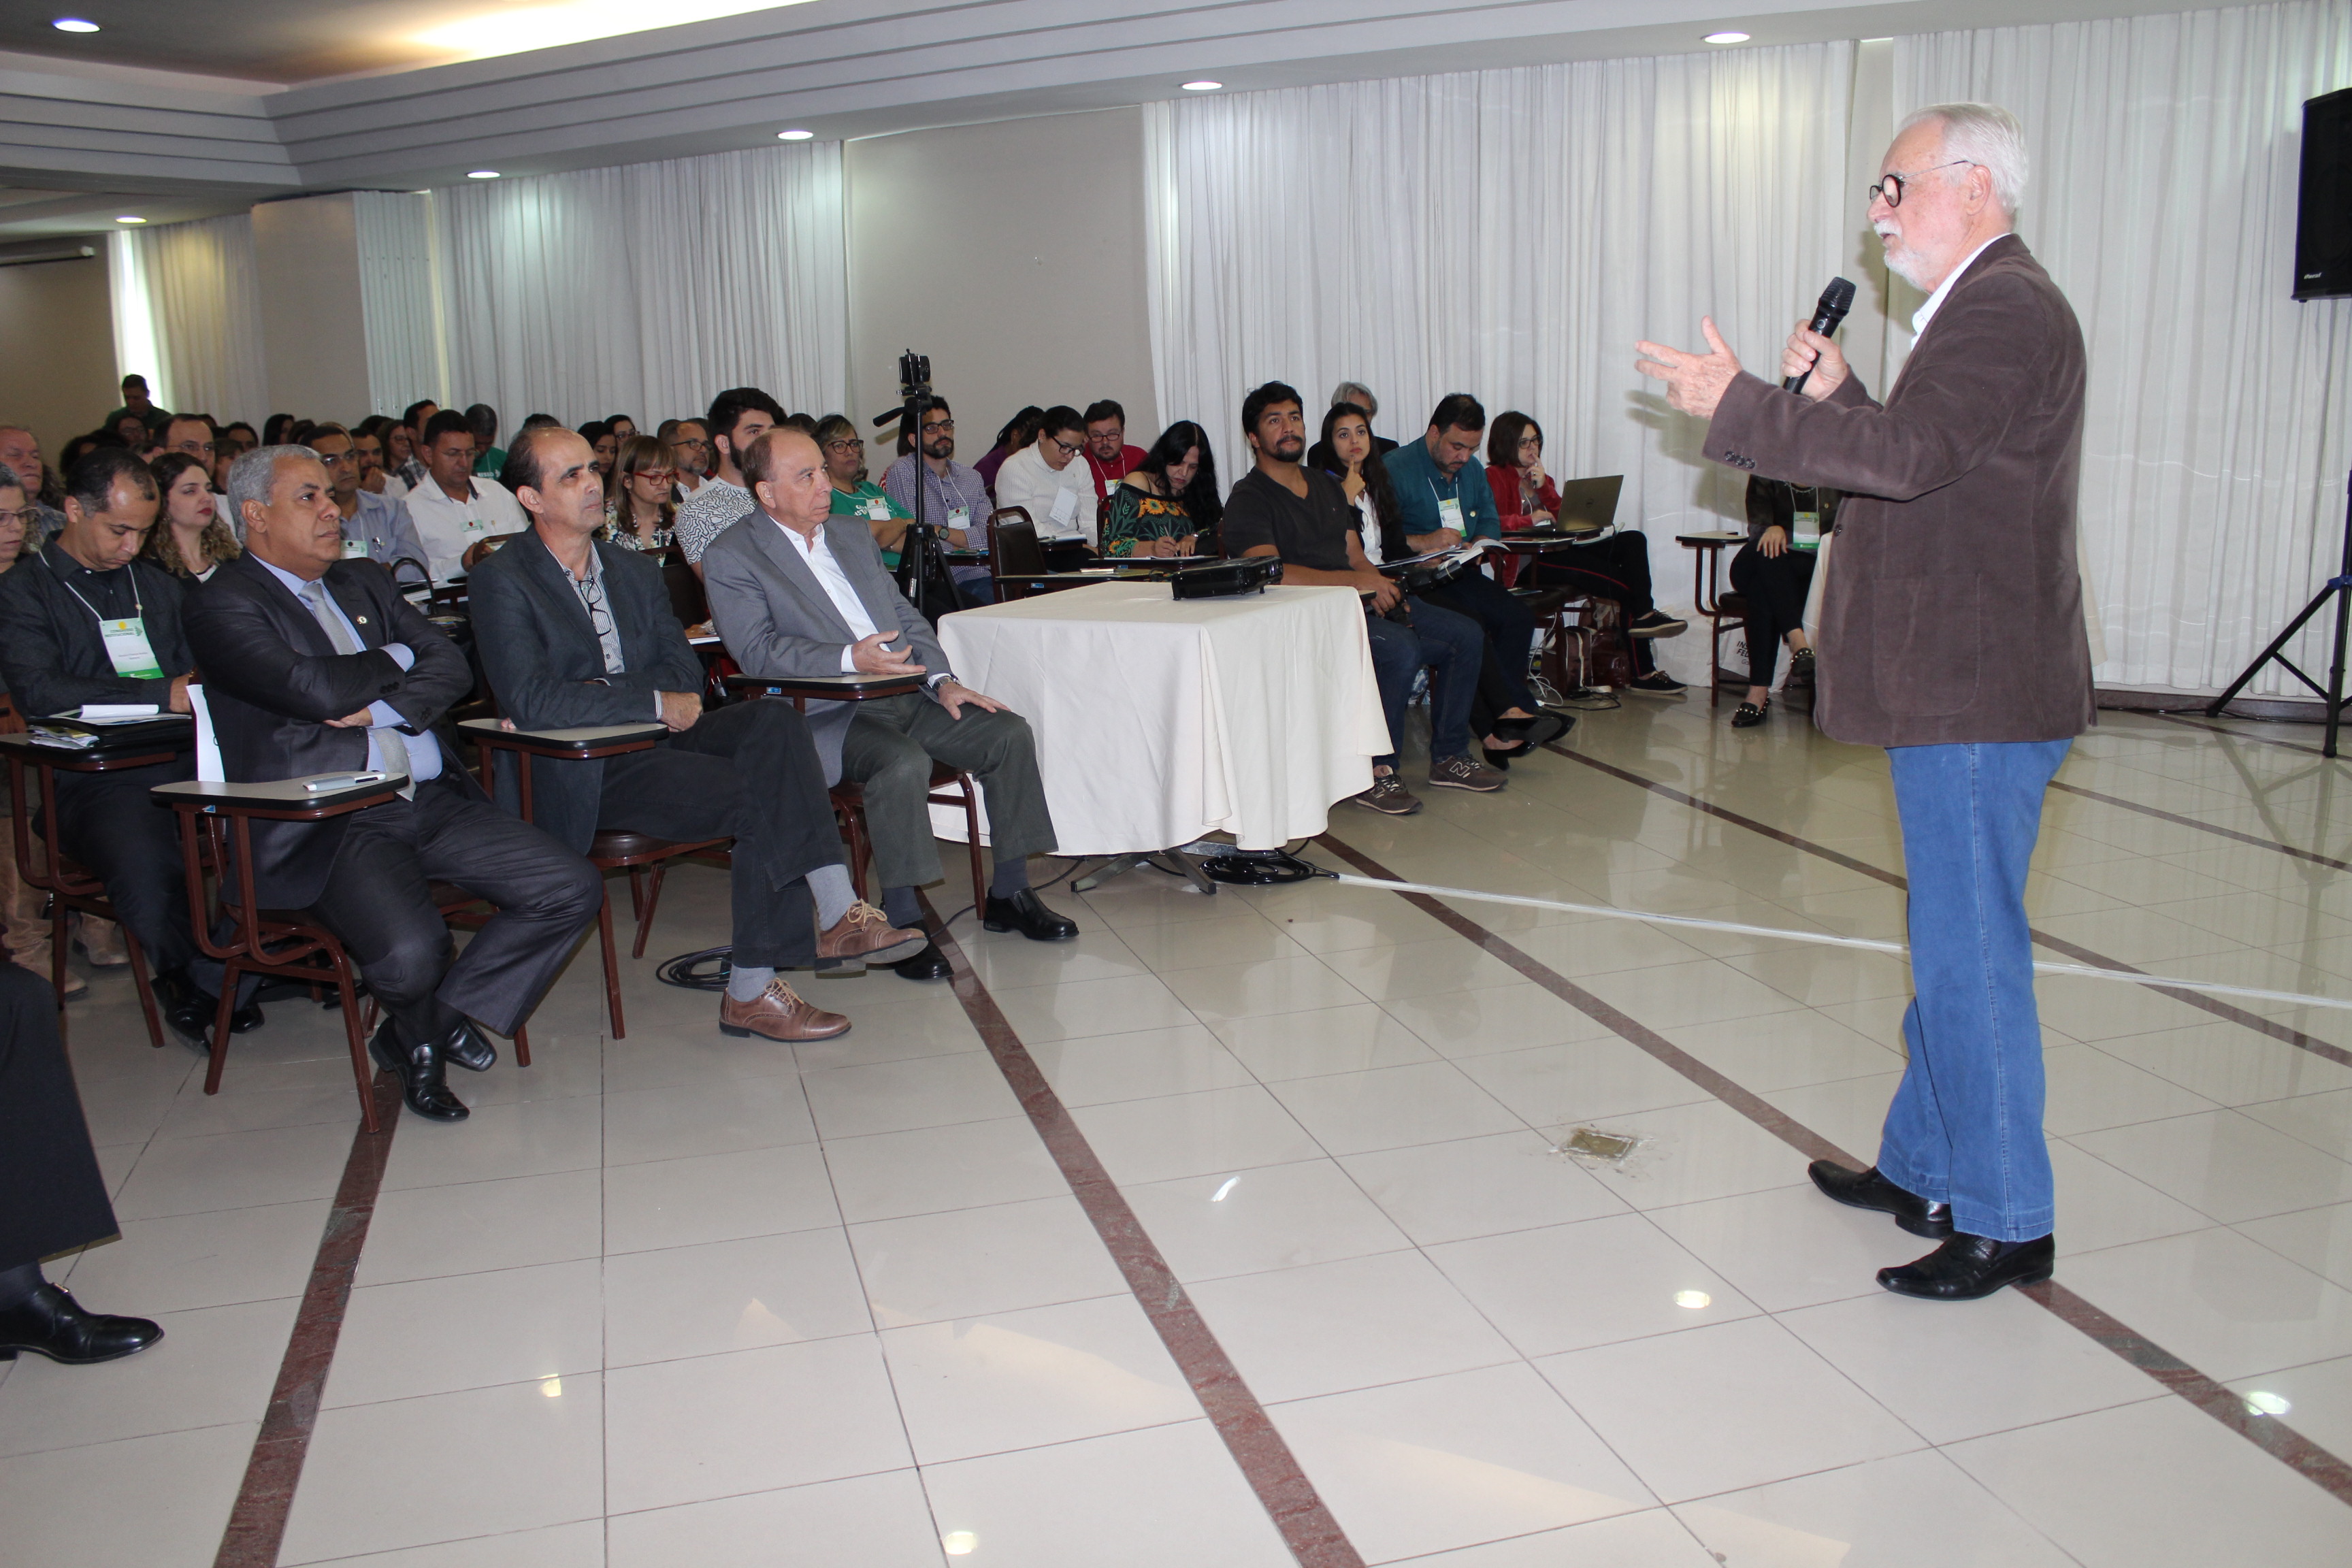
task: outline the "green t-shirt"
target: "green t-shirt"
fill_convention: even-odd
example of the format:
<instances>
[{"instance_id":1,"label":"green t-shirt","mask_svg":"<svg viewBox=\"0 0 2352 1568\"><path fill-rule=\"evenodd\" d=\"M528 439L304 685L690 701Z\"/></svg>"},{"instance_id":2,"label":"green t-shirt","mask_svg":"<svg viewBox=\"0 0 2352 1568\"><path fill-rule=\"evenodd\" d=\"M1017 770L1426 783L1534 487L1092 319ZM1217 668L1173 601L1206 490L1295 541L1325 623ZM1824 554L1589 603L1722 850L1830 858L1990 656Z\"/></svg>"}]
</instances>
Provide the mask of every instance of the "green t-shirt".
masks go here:
<instances>
[{"instance_id":1,"label":"green t-shirt","mask_svg":"<svg viewBox=\"0 0 2352 1568\"><path fill-rule=\"evenodd\" d=\"M877 485L868 480L861 482L853 491L843 491L835 487L831 497L830 515L859 517L878 521L871 509L878 502L888 518L908 520L912 513L900 505ZM884 549L879 552L886 566L895 571L901 560L901 552L896 549Z\"/></svg>"},{"instance_id":2,"label":"green t-shirt","mask_svg":"<svg viewBox=\"0 0 2352 1568\"><path fill-rule=\"evenodd\" d=\"M478 455L472 470L474 474L496 479L502 471L508 455L505 449L493 447Z\"/></svg>"}]
</instances>

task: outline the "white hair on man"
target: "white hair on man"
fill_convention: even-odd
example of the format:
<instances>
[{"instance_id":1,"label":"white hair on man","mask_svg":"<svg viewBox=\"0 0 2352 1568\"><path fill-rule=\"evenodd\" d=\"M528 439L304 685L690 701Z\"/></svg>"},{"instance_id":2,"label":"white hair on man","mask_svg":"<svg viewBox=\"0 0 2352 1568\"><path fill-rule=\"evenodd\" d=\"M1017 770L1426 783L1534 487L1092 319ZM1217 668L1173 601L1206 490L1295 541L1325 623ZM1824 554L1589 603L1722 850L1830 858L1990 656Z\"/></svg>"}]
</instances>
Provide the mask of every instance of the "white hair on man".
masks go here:
<instances>
[{"instance_id":1,"label":"white hair on man","mask_svg":"<svg viewBox=\"0 0 2352 1568\"><path fill-rule=\"evenodd\" d=\"M1368 415L1378 415L1378 402L1369 388L1360 382L1343 381L1335 388L1331 397L1331 407L1352 404L1364 409Z\"/></svg>"},{"instance_id":2,"label":"white hair on man","mask_svg":"<svg viewBox=\"0 0 2352 1568\"><path fill-rule=\"evenodd\" d=\"M1928 106L1907 115L1897 128L1897 136L1929 120L1943 123L1945 156L1985 167L1992 179L1995 199L2003 213L2015 219L2031 169L2023 129L2013 114L1996 104L1958 102Z\"/></svg>"},{"instance_id":3,"label":"white hair on man","mask_svg":"<svg viewBox=\"0 0 2352 1568\"><path fill-rule=\"evenodd\" d=\"M259 447L240 454L232 464L227 478L226 493L232 516L241 524L244 519L243 506L249 500L269 505L279 463L298 458L318 462L318 454L306 445L280 445Z\"/></svg>"}]
</instances>

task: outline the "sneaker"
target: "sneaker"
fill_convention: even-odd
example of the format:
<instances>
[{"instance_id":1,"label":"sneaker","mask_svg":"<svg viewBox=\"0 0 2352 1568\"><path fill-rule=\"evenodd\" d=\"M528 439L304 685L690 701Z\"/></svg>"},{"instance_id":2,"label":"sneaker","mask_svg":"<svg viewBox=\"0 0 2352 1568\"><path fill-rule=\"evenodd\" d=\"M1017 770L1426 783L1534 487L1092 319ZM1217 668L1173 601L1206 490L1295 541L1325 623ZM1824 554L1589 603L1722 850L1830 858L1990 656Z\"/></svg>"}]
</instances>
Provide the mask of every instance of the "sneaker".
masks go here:
<instances>
[{"instance_id":1,"label":"sneaker","mask_svg":"<svg viewBox=\"0 0 2352 1568\"><path fill-rule=\"evenodd\" d=\"M1624 689L1629 691L1652 695L1667 696L1680 694L1687 689L1685 685L1661 670L1657 670L1631 681Z\"/></svg>"},{"instance_id":2,"label":"sneaker","mask_svg":"<svg viewBox=\"0 0 2352 1568\"><path fill-rule=\"evenodd\" d=\"M1398 816L1412 815L1421 810L1423 803L1404 787L1400 775L1391 773L1376 778L1370 788L1351 798L1360 805L1384 815Z\"/></svg>"},{"instance_id":3,"label":"sneaker","mask_svg":"<svg viewBox=\"0 0 2352 1568\"><path fill-rule=\"evenodd\" d=\"M1632 622L1628 629L1633 637L1642 639L1675 637L1687 629L1687 621L1665 616L1663 612L1653 609Z\"/></svg>"},{"instance_id":4,"label":"sneaker","mask_svg":"<svg viewBox=\"0 0 2352 1568\"><path fill-rule=\"evenodd\" d=\"M1455 788L1480 793L1490 793L1501 789L1507 781L1505 773L1476 762L1465 754L1434 761L1427 780L1432 786Z\"/></svg>"}]
</instances>

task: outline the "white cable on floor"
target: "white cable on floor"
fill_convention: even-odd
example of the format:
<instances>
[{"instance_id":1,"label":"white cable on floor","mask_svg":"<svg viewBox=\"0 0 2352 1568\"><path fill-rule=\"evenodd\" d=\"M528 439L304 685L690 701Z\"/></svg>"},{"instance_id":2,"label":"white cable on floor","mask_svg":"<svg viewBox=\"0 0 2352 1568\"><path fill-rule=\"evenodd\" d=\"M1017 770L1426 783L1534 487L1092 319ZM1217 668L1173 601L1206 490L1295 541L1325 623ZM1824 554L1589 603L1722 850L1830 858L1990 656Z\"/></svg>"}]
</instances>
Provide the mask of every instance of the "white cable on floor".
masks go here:
<instances>
[{"instance_id":1,"label":"white cable on floor","mask_svg":"<svg viewBox=\"0 0 2352 1568\"><path fill-rule=\"evenodd\" d=\"M1333 879L1343 884L1434 897L1538 908L1588 916L1763 937L1780 941L1848 948L1907 957L1907 944L1884 941L1547 900L1336 873ZM2308 1006L2352 1010L2352 1000L2234 985L2195 979L2106 969L2071 963L2036 962L2032 967L2038 973L2126 983Z\"/></svg>"}]
</instances>

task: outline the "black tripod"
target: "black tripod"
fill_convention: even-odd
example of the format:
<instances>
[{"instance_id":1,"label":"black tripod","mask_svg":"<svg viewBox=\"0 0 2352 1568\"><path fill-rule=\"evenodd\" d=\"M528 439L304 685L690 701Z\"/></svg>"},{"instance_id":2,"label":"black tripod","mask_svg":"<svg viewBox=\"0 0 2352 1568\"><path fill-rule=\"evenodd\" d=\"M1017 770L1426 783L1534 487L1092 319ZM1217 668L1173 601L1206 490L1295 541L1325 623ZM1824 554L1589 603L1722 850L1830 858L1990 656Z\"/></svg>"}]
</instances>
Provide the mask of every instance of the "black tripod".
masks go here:
<instances>
[{"instance_id":1,"label":"black tripod","mask_svg":"<svg viewBox=\"0 0 2352 1568\"><path fill-rule=\"evenodd\" d=\"M914 608L936 625L940 617L961 607L940 525L927 521L924 515L929 485L926 481L921 428L923 416L935 405L928 358L908 350L900 358L902 407L874 418L877 427L896 424L908 439L915 458L914 515L901 545L898 581L901 593Z\"/></svg>"},{"instance_id":2,"label":"black tripod","mask_svg":"<svg viewBox=\"0 0 2352 1568\"><path fill-rule=\"evenodd\" d=\"M2327 702L2323 756L2332 759L2337 756L2339 730L2346 700L2344 693L2347 668L2347 631L2352 631L2352 478L2347 478L2347 501L2345 538L2338 574L2327 580L2310 602L2267 647L2205 710L2209 717L2217 717L2264 664L2273 660ZM2328 684L2324 688L2283 654L2283 649L2332 598L2336 603L2336 620L2332 663Z\"/></svg>"}]
</instances>

